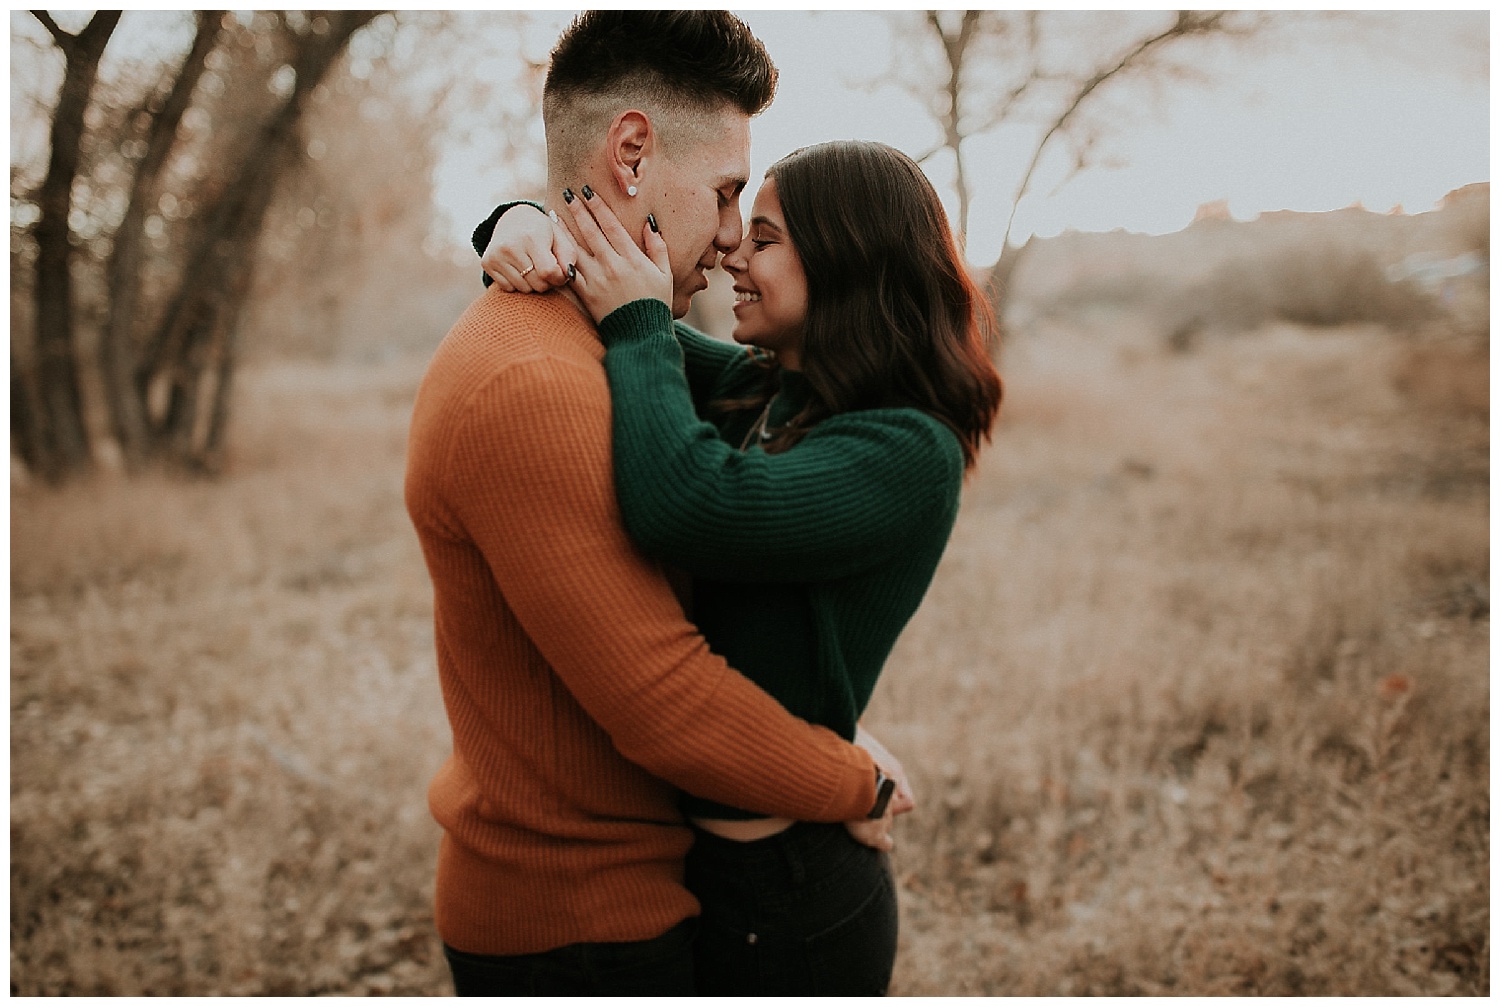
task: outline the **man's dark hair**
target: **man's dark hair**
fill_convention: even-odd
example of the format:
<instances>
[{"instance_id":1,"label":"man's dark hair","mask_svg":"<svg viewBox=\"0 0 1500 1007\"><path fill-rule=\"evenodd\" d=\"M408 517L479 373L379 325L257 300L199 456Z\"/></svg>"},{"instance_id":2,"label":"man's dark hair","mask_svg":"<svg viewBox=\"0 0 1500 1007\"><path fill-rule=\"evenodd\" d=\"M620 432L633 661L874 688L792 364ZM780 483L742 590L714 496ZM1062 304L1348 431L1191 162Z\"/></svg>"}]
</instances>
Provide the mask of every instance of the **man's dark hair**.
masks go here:
<instances>
[{"instance_id":1,"label":"man's dark hair","mask_svg":"<svg viewBox=\"0 0 1500 1007\"><path fill-rule=\"evenodd\" d=\"M753 117L772 102L778 73L763 45L740 19L726 11L678 10L674 11L590 10L578 16L560 38L553 51L543 93L554 101L606 90L630 79L666 100L684 100L707 108L727 103Z\"/></svg>"}]
</instances>

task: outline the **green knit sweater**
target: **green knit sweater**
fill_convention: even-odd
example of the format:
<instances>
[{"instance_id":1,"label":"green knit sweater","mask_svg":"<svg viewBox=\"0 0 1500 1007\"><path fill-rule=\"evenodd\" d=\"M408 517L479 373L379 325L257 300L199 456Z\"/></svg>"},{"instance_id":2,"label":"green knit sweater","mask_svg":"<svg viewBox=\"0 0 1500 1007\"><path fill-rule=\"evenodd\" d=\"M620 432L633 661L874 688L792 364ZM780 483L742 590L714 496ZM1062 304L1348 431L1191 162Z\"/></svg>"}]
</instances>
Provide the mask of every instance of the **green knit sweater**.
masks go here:
<instances>
[{"instance_id":1,"label":"green knit sweater","mask_svg":"<svg viewBox=\"0 0 1500 1007\"><path fill-rule=\"evenodd\" d=\"M674 323L664 302L648 298L625 305L599 322L612 398L616 490L628 534L649 554L694 576L693 619L714 651L801 717L828 726L849 740L897 637L925 595L956 518L964 465L959 440L947 426L915 408L865 409L822 420L795 446L779 455L740 445L759 418L759 409L730 414L717 427L700 419L711 401L744 397L758 387L765 373L743 350ZM782 371L767 423L775 428L796 415L807 402L807 382L798 372ZM683 810L697 817L754 817L749 813L689 797Z\"/></svg>"}]
</instances>

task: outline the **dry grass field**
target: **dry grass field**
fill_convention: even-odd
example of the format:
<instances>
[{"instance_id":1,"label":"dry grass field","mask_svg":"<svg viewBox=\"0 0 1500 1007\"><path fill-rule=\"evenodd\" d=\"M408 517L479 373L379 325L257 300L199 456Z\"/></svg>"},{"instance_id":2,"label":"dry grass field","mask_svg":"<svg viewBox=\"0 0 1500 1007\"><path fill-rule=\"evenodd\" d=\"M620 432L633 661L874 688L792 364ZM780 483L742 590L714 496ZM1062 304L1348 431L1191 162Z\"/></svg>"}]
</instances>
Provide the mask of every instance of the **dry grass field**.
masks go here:
<instances>
[{"instance_id":1,"label":"dry grass field","mask_svg":"<svg viewBox=\"0 0 1500 1007\"><path fill-rule=\"evenodd\" d=\"M1007 349L1008 398L995 444L968 485L960 523L930 596L898 647L866 720L911 770L921 806L897 830L904 932L893 994L1485 994L1489 991L1488 360L1485 341L1394 335L1373 326L1315 330L1275 325L1173 354L1144 323L1101 318L1094 324L1042 324ZM13 994L440 993L451 991L429 913L437 830L426 813L425 786L449 744L433 666L429 583L401 499L405 428L421 360L373 365L261 365L245 375L230 474L216 482L101 480L57 492L17 484L11 491L11 990Z\"/></svg>"},{"instance_id":2,"label":"dry grass field","mask_svg":"<svg viewBox=\"0 0 1500 1007\"><path fill-rule=\"evenodd\" d=\"M869 721L918 775L922 805L898 837L905 912L898 992L917 994L1485 994L1489 988L1487 367L1482 357L1442 343L1414 350L1373 327L1333 332L1280 328L1176 358L1049 335L1013 366L1008 418L984 469L972 483L940 577L894 657Z\"/></svg>"}]
</instances>

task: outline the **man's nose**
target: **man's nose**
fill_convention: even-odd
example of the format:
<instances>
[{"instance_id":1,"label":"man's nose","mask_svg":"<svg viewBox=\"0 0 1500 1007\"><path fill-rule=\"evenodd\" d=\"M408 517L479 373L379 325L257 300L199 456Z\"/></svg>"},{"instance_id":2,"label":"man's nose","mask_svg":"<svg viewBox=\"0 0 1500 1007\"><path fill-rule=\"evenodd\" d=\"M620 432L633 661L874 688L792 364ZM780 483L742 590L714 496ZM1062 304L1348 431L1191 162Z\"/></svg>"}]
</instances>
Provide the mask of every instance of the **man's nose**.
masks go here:
<instances>
[{"instance_id":1,"label":"man's nose","mask_svg":"<svg viewBox=\"0 0 1500 1007\"><path fill-rule=\"evenodd\" d=\"M714 245L722 253L727 255L735 251L740 245L743 232L742 222L737 208L724 214L721 220L721 225L715 236Z\"/></svg>"}]
</instances>

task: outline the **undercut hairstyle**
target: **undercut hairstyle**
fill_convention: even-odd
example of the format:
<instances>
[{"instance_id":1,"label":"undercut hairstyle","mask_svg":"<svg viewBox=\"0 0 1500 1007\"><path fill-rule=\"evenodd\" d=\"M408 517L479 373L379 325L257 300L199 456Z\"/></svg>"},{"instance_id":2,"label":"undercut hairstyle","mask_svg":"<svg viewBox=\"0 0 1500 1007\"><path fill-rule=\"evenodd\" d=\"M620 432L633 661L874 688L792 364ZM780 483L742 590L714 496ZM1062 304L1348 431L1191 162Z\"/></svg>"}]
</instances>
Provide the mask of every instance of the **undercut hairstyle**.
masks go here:
<instances>
[{"instance_id":1,"label":"undercut hairstyle","mask_svg":"<svg viewBox=\"0 0 1500 1007\"><path fill-rule=\"evenodd\" d=\"M740 19L726 11L678 10L673 11L591 10L579 15L563 33L553 51L543 90L543 113L551 161L570 167L598 140L614 116L631 107L647 113L665 144L708 123L717 114L730 109L752 117L768 107L776 91L777 71L762 43Z\"/></svg>"},{"instance_id":2,"label":"undercut hairstyle","mask_svg":"<svg viewBox=\"0 0 1500 1007\"><path fill-rule=\"evenodd\" d=\"M961 441L966 468L973 466L983 442L988 442L1002 396L1002 382L990 358L995 339L994 313L969 275L940 199L922 170L909 156L882 143L837 140L801 149L772 165L765 177L774 183L790 238L805 272L808 294L800 361L811 392L810 405L764 445L769 453L788 449L824 418L856 409L915 407L947 425Z\"/></svg>"}]
</instances>

